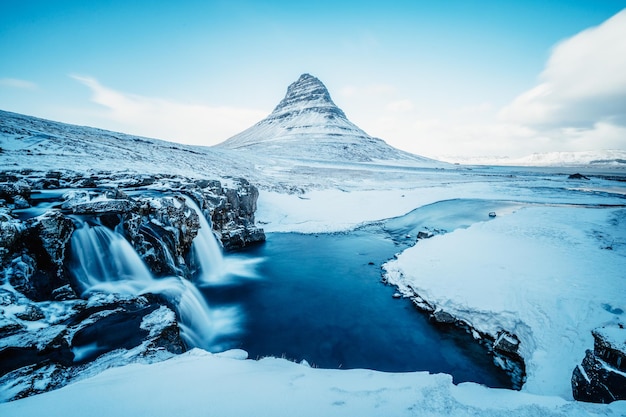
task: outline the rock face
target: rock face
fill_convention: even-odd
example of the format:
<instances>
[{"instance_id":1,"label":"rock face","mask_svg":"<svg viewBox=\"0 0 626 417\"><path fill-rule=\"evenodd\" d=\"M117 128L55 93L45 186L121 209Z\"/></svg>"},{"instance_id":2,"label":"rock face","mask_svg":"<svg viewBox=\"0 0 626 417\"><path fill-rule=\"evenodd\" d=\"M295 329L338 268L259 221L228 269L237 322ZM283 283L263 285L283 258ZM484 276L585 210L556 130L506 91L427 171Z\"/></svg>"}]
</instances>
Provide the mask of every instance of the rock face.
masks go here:
<instances>
[{"instance_id":1,"label":"rock face","mask_svg":"<svg viewBox=\"0 0 626 417\"><path fill-rule=\"evenodd\" d=\"M187 347L179 329L180 313L166 292L136 296L85 290L84 285L72 270L77 262L74 249L84 250L89 244L72 238L77 231L98 228L122 241L149 269L148 279L191 280L195 271L195 255L191 246L201 227L199 214L206 218L213 234L223 242L224 248L232 250L265 240L263 230L256 227L253 220L259 191L246 180L229 178L224 186L220 181L191 179L182 177L100 173L86 177L68 172L28 172L0 173L0 194L0 261L0 362L0 401L19 398L56 388L109 367L134 362L152 362L183 352ZM91 238L100 242L101 236L96 233ZM115 279L123 279L115 267Z\"/></svg>"},{"instance_id":2,"label":"rock face","mask_svg":"<svg viewBox=\"0 0 626 417\"><path fill-rule=\"evenodd\" d=\"M574 369L572 377L572 388L574 399L582 401L600 403L608 403L619 400L626 400L626 330L622 324L618 326L595 329L592 333L594 340L594 351L587 350L586 355L581 364Z\"/></svg>"},{"instance_id":3,"label":"rock face","mask_svg":"<svg viewBox=\"0 0 626 417\"><path fill-rule=\"evenodd\" d=\"M324 84L317 78L309 74L304 74L288 87L286 95L269 116L248 129L228 139L217 147L246 150L276 156L306 158L317 160L357 161L364 162L379 160L397 160L427 162L436 162L425 158L404 152L390 146L380 139L372 137L348 120L344 112L336 106Z\"/></svg>"}]
</instances>

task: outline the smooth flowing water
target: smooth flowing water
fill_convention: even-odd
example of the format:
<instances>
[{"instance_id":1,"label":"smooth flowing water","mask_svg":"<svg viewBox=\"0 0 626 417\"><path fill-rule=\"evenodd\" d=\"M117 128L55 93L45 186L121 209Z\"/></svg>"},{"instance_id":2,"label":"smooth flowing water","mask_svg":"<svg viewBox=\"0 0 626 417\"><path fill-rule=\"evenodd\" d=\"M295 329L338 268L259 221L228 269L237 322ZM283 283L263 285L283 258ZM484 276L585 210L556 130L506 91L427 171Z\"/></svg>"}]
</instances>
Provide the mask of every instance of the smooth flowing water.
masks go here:
<instances>
[{"instance_id":1,"label":"smooth flowing water","mask_svg":"<svg viewBox=\"0 0 626 417\"><path fill-rule=\"evenodd\" d=\"M444 372L452 375L455 382L473 381L494 387L511 387L510 378L493 364L492 360L470 335L452 329L448 330L434 327L424 315L417 311L408 299L393 299L394 288L382 284L380 265L399 251L397 244L388 236L367 231L356 231L351 233L310 235L287 233L268 233L266 243L248 250L247 255L266 259L259 267L260 279L229 286L205 288L203 292L210 300L241 305L247 319L242 338L234 344L248 352L252 358L268 356L284 357L297 361L305 360L314 366L325 368L365 368L391 372L417 371Z\"/></svg>"},{"instance_id":2,"label":"smooth flowing water","mask_svg":"<svg viewBox=\"0 0 626 417\"><path fill-rule=\"evenodd\" d=\"M175 306L181 331L181 335L188 347L200 347L210 351L222 350L222 338L225 334L229 337L239 329L239 311L235 308L210 308L205 299L193 283L180 277L170 277L154 278L135 250L121 234L97 223L75 219L79 226L72 236L72 249L70 271L83 288L83 297L93 292L117 293L129 295L137 295L149 293L164 295ZM105 352L108 346L100 340L100 350ZM95 339L88 343L97 343Z\"/></svg>"}]
</instances>

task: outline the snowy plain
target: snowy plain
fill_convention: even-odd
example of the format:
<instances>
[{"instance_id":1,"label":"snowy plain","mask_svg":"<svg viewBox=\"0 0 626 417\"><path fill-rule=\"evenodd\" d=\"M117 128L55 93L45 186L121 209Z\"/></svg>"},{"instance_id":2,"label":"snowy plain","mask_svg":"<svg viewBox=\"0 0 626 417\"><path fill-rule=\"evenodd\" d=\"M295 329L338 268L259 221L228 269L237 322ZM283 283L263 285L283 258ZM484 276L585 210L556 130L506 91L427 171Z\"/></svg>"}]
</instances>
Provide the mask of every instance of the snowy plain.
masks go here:
<instances>
[{"instance_id":1,"label":"snowy plain","mask_svg":"<svg viewBox=\"0 0 626 417\"><path fill-rule=\"evenodd\" d=\"M3 133L2 169L68 169L89 173L114 167L120 171L173 173L197 177L245 176L261 189L256 220L266 231L315 233L348 230L363 224L406 214L416 208L446 200L481 199L513 202L519 207L499 213L495 219L482 221L419 242L384 265L389 278L407 294L418 294L488 333L502 328L521 337L521 352L527 364L528 378L521 392L487 388L471 383L454 385L450 376L423 372L397 374L363 370L338 370L318 369L276 358L245 360L246 354L238 350L214 355L197 349L163 362L149 365L136 364L105 370L101 374L55 391L0 405L0 416L67 415L137 415L170 416L174 414L214 416L269 415L335 416L482 415L559 416L626 415L626 401L605 405L578 403L571 399L570 377L573 369L593 346L592 328L624 321L626 282L626 183L610 179L621 170L585 172L583 168L534 169L449 166L423 167L381 163L347 163L261 158L249 154L171 144L140 138L128 152L112 152L120 140L103 141L101 136L92 135L93 146L87 145L90 131L75 127L81 135L81 141L58 141L69 134L59 131L57 138L23 138L17 147L14 134ZM591 180L569 180L567 174L580 171Z\"/></svg>"}]
</instances>

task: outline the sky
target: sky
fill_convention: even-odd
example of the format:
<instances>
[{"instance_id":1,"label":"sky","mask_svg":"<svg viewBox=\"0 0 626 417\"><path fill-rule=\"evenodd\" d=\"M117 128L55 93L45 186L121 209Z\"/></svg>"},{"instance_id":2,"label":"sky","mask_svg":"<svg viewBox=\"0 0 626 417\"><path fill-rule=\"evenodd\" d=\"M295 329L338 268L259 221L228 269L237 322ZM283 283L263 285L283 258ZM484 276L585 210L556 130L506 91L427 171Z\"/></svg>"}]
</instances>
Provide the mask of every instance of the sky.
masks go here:
<instances>
[{"instance_id":1,"label":"sky","mask_svg":"<svg viewBox=\"0 0 626 417\"><path fill-rule=\"evenodd\" d=\"M197 145L215 145L266 117L284 96L288 85L307 72L319 78L328 88L334 101L358 127L398 148L421 155L448 160L487 156L519 157L538 152L565 152L626 148L626 0L436 1L251 1L182 0L175 2L139 0L0 0L0 109L54 120Z\"/></svg>"}]
</instances>

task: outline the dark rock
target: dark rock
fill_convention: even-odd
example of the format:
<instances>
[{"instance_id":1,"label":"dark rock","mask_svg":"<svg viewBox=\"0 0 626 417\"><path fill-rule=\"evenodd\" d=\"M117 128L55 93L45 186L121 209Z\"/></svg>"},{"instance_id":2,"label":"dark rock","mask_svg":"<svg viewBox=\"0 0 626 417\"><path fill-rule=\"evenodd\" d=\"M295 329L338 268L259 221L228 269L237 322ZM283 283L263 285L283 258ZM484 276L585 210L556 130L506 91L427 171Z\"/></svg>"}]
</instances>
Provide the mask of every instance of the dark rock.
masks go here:
<instances>
[{"instance_id":1,"label":"dark rock","mask_svg":"<svg viewBox=\"0 0 626 417\"><path fill-rule=\"evenodd\" d=\"M494 343L494 350L509 355L519 355L519 349L520 341L517 336L512 334L505 331L501 331L498 335Z\"/></svg>"},{"instance_id":2,"label":"dark rock","mask_svg":"<svg viewBox=\"0 0 626 417\"><path fill-rule=\"evenodd\" d=\"M589 178L579 173L575 173L568 176L568 179L580 179L589 180Z\"/></svg>"},{"instance_id":3,"label":"dark rock","mask_svg":"<svg viewBox=\"0 0 626 417\"><path fill-rule=\"evenodd\" d=\"M265 241L266 238L263 229L252 227L240 227L233 230L228 230L222 233L221 240L225 250L230 251L241 249L248 246Z\"/></svg>"},{"instance_id":4,"label":"dark rock","mask_svg":"<svg viewBox=\"0 0 626 417\"><path fill-rule=\"evenodd\" d=\"M40 240L43 248L48 255L51 262L57 266L57 276L62 275L61 269L66 256L66 250L72 234L75 229L74 224L71 219L60 213L52 211L46 213L32 226Z\"/></svg>"},{"instance_id":5,"label":"dark rock","mask_svg":"<svg viewBox=\"0 0 626 417\"><path fill-rule=\"evenodd\" d=\"M433 237L435 235L430 231L419 231L417 235L417 239L425 239Z\"/></svg>"},{"instance_id":6,"label":"dark rock","mask_svg":"<svg viewBox=\"0 0 626 417\"><path fill-rule=\"evenodd\" d=\"M27 296L35 301L49 300L51 294L55 289L70 283L69 277L64 266L69 249L71 236L75 228L74 224L71 219L56 211L49 211L43 215L30 221L23 240L24 246L31 256L21 259L36 270L31 276L21 275L20 279L28 279L30 283L21 283L24 288L28 287L29 291L19 290ZM27 258L34 258L34 264Z\"/></svg>"},{"instance_id":7,"label":"dark rock","mask_svg":"<svg viewBox=\"0 0 626 417\"><path fill-rule=\"evenodd\" d=\"M52 291L51 295L51 299L55 301L60 301L73 300L77 298L77 295L73 288L68 284L57 288Z\"/></svg>"},{"instance_id":8,"label":"dark rock","mask_svg":"<svg viewBox=\"0 0 626 417\"><path fill-rule=\"evenodd\" d=\"M20 195L17 195L13 197L13 204L16 210L17 209L24 209L30 207L30 205L28 201L24 197Z\"/></svg>"},{"instance_id":9,"label":"dark rock","mask_svg":"<svg viewBox=\"0 0 626 417\"><path fill-rule=\"evenodd\" d=\"M4 338L17 332L22 330L24 328L21 324L14 320L6 317L2 314L0 317L0 338Z\"/></svg>"},{"instance_id":10,"label":"dark rock","mask_svg":"<svg viewBox=\"0 0 626 417\"><path fill-rule=\"evenodd\" d=\"M12 292L6 289L4 289L0 288L0 306L7 306L16 303L17 299L16 295Z\"/></svg>"},{"instance_id":11,"label":"dark rock","mask_svg":"<svg viewBox=\"0 0 626 417\"><path fill-rule=\"evenodd\" d=\"M45 315L42 310L38 307L32 304L27 304L24 309L24 311L16 313L16 317L22 320L29 321L35 321L40 320L45 318Z\"/></svg>"},{"instance_id":12,"label":"dark rock","mask_svg":"<svg viewBox=\"0 0 626 417\"><path fill-rule=\"evenodd\" d=\"M619 400L626 400L626 331L623 327L604 328L596 329L592 332L594 339L594 351L588 350L581 364L574 369L571 380L573 396L576 400L599 403L608 403Z\"/></svg>"},{"instance_id":13,"label":"dark rock","mask_svg":"<svg viewBox=\"0 0 626 417\"><path fill-rule=\"evenodd\" d=\"M0 265L13 257L18 242L21 238L24 228L23 224L18 220L14 219L10 214L9 210L0 207Z\"/></svg>"},{"instance_id":14,"label":"dark rock","mask_svg":"<svg viewBox=\"0 0 626 417\"><path fill-rule=\"evenodd\" d=\"M31 192L31 188L29 184L22 179L12 182L0 183L0 198L12 204L13 204L16 198L27 201L30 196Z\"/></svg>"},{"instance_id":15,"label":"dark rock","mask_svg":"<svg viewBox=\"0 0 626 417\"><path fill-rule=\"evenodd\" d=\"M436 322L436 323L445 324L453 324L457 321L456 318L449 313L442 310L438 309L431 314L430 318Z\"/></svg>"},{"instance_id":16,"label":"dark rock","mask_svg":"<svg viewBox=\"0 0 626 417\"><path fill-rule=\"evenodd\" d=\"M587 350L586 355L581 364L574 369L571 382L574 399L581 401L599 403L609 403L614 401L626 399L626 377L623 372L619 372L596 356L593 351Z\"/></svg>"},{"instance_id":17,"label":"dark rock","mask_svg":"<svg viewBox=\"0 0 626 417\"><path fill-rule=\"evenodd\" d=\"M157 275L185 275L186 268L185 257L190 251L193 241L200 227L199 218L195 211L187 205L184 197L178 196L163 196L159 198L142 198L138 199L135 210L126 215L124 221L124 230L133 246L149 267L151 271Z\"/></svg>"},{"instance_id":18,"label":"dark rock","mask_svg":"<svg viewBox=\"0 0 626 417\"><path fill-rule=\"evenodd\" d=\"M33 299L38 299L38 293L36 284L33 280L33 277L36 271L36 260L27 254L24 254L12 260L10 269L7 270L7 274L10 284L18 291L27 297Z\"/></svg>"},{"instance_id":19,"label":"dark rock","mask_svg":"<svg viewBox=\"0 0 626 417\"><path fill-rule=\"evenodd\" d=\"M109 214L114 213L123 213L131 211L134 207L135 202L125 199L110 199L112 200L95 201L75 204L70 207L74 214L100 214L105 213Z\"/></svg>"}]
</instances>

